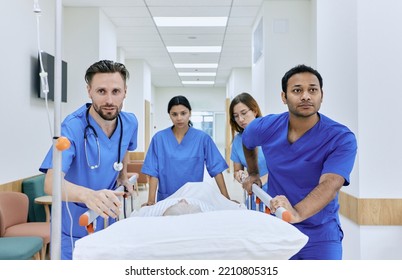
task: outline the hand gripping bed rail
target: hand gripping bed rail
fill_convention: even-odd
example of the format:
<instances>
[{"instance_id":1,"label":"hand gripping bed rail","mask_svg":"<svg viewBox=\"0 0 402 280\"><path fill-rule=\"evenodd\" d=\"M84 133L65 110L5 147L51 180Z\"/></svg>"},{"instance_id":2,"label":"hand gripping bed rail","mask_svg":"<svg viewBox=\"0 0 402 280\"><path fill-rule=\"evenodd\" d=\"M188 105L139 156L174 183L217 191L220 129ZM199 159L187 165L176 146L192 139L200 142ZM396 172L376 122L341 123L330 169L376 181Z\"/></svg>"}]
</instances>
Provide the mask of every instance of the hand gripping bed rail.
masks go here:
<instances>
[{"instance_id":1,"label":"hand gripping bed rail","mask_svg":"<svg viewBox=\"0 0 402 280\"><path fill-rule=\"evenodd\" d=\"M265 205L265 212L267 213L271 213L271 211L269 207L272 197L269 195L257 185L253 183L252 188L252 190L256 197L256 204L259 204L261 200ZM278 207L275 212L275 216L287 222L290 222L292 217L290 212L283 207ZM249 198L249 203L251 200L251 198Z\"/></svg>"},{"instance_id":2,"label":"hand gripping bed rail","mask_svg":"<svg viewBox=\"0 0 402 280\"><path fill-rule=\"evenodd\" d=\"M97 217L100 215L93 210L89 209L89 210L82 214L79 219L79 225L81 226L85 226L87 230L88 234L90 234L94 232L96 228ZM137 175L134 175L129 178L130 183L135 184L137 181ZM125 191L125 187L123 186L120 186L114 190L120 192ZM130 196L131 202L131 209L133 209L133 196ZM122 196L118 198L121 200L125 200L125 196ZM125 202L124 204L124 209L125 207Z\"/></svg>"}]
</instances>

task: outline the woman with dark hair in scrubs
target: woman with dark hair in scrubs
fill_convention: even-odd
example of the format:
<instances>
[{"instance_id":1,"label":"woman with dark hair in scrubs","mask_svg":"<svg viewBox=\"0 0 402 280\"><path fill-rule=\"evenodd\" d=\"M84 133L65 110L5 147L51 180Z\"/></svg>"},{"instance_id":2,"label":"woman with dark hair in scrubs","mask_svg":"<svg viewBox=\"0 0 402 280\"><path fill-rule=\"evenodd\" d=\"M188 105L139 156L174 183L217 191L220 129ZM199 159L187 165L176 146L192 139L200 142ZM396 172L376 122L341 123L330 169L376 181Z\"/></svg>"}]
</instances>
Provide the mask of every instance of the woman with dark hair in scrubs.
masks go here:
<instances>
[{"instance_id":1,"label":"woman with dark hair in scrubs","mask_svg":"<svg viewBox=\"0 0 402 280\"><path fill-rule=\"evenodd\" d=\"M160 131L155 134L152 138L141 172L150 176L148 201L144 205L152 205L170 196L187 182L202 182L204 177L204 165L210 176L214 178L222 194L229 199L229 197L222 172L229 167L210 136L203 131L193 128L190 120L191 114L191 107L189 102L185 96L175 96L169 101L167 110L173 126Z\"/></svg>"},{"instance_id":2,"label":"woman with dark hair in scrubs","mask_svg":"<svg viewBox=\"0 0 402 280\"><path fill-rule=\"evenodd\" d=\"M243 151L242 136L243 132L247 125L257 118L262 117L261 111L257 102L249 93L243 92L234 97L229 107L229 114L232 137L231 159L233 162L235 180L241 183L248 176L246 159ZM258 166L263 190L267 191L268 172L264 155L260 146L258 149ZM251 209L255 209L255 202L251 200ZM246 199L246 204L250 203Z\"/></svg>"}]
</instances>

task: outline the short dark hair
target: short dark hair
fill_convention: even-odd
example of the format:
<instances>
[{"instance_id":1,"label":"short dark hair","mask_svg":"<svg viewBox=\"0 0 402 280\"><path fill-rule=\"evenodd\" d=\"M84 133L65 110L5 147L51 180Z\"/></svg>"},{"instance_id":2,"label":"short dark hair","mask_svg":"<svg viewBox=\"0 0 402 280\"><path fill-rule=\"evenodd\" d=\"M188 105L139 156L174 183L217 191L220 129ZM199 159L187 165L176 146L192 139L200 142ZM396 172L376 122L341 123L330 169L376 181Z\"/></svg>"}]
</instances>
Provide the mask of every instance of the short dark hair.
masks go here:
<instances>
[{"instance_id":1,"label":"short dark hair","mask_svg":"<svg viewBox=\"0 0 402 280\"><path fill-rule=\"evenodd\" d=\"M285 73L285 74L282 79L282 91L286 94L287 89L288 81L292 76L296 74L303 73L307 72L312 74L316 76L319 81L321 91L322 91L323 83L322 77L318 71L309 66L303 65L305 64L301 64L294 67Z\"/></svg>"},{"instance_id":2,"label":"short dark hair","mask_svg":"<svg viewBox=\"0 0 402 280\"><path fill-rule=\"evenodd\" d=\"M192 109L190 104L188 100L185 96L179 95L172 98L171 99L168 104L167 111L169 115L171 110L173 106L182 105L184 106L191 112ZM190 120L188 126L192 126L192 122Z\"/></svg>"},{"instance_id":3,"label":"short dark hair","mask_svg":"<svg viewBox=\"0 0 402 280\"><path fill-rule=\"evenodd\" d=\"M124 64L116 62L109 60L101 60L91 65L87 70L85 76L85 80L88 85L90 85L92 80L93 76L98 73L116 73L116 72L120 73L120 74L123 79L124 83L126 83L126 81L129 77L129 73L127 69Z\"/></svg>"}]
</instances>

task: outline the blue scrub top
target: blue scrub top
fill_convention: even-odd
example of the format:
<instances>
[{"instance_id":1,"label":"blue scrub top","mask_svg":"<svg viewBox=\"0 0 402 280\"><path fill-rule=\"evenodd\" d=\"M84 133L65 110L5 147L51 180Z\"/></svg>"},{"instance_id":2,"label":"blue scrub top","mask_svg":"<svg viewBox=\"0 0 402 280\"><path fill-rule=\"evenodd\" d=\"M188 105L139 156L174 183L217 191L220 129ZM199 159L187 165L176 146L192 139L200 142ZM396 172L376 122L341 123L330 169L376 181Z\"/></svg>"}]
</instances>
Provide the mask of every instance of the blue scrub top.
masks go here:
<instances>
[{"instance_id":1,"label":"blue scrub top","mask_svg":"<svg viewBox=\"0 0 402 280\"><path fill-rule=\"evenodd\" d=\"M239 163L246 167L247 167L247 164L243 150L242 137L242 133L238 133L234 138L232 144L231 156L231 160L235 163ZM258 164L259 172L260 176L265 176L268 172L267 167L264 155L262 151L261 147L258 147ZM264 191L265 190L267 184L266 183L263 187Z\"/></svg>"},{"instance_id":2,"label":"blue scrub top","mask_svg":"<svg viewBox=\"0 0 402 280\"><path fill-rule=\"evenodd\" d=\"M88 115L89 122L97 132L100 148L99 151L96 143L94 132L90 129L85 129L87 125L86 116L87 108L92 104L86 104L68 116L61 124L61 134L69 139L71 143L70 148L62 152L62 170L65 174L65 179L69 182L95 190L108 189L114 189L119 172L114 170L113 165L118 159L118 150L121 128L123 127L123 134L121 144L120 160L122 161L125 155L128 150L132 151L136 149L137 145L138 122L134 114L125 112L120 112L120 118L124 126L118 124L112 136L108 138L100 127L90 115ZM73 226L72 237L79 238L87 235L86 229L78 224L79 218L81 214L85 213L88 209L84 204L80 203L67 202L62 201L62 233L69 236L71 219L67 210L67 204L72 216ZM48 169L53 168L52 157L53 159L53 147L51 147L48 152L39 170L46 173ZM103 219L99 217L97 223L97 231L103 229ZM87 157L85 153L84 144L84 136L85 130L88 138L87 145ZM100 164L98 168L92 169L88 166L98 164L98 153L100 151ZM71 244L61 245L71 249ZM66 242L69 243L69 238L65 238Z\"/></svg>"},{"instance_id":3,"label":"blue scrub top","mask_svg":"<svg viewBox=\"0 0 402 280\"><path fill-rule=\"evenodd\" d=\"M246 128L243 133L243 144L249 149L253 149L258 146L262 146L269 172L268 185L268 192L273 198L277 195L285 195L293 206L307 196L318 184L321 175L327 173L337 174L345 178L344 186L349 185L350 179L349 177L353 167L357 151L357 144L355 136L347 127L332 120L320 113L318 123L292 144L288 140L288 134L289 112L280 114L273 114L253 120ZM309 237L309 242L332 240L339 240L341 233L338 213L339 205L337 197L318 213L298 224L293 224Z\"/></svg>"},{"instance_id":4,"label":"blue scrub top","mask_svg":"<svg viewBox=\"0 0 402 280\"><path fill-rule=\"evenodd\" d=\"M152 139L148 150L145 159L141 172L150 176L158 178L159 182L157 197L157 201L160 201L171 195L187 182L202 182L204 177L204 165L210 176L214 177L228 168L227 164L210 136L203 131L190 127L179 145L171 127L170 127L156 133Z\"/></svg>"}]
</instances>

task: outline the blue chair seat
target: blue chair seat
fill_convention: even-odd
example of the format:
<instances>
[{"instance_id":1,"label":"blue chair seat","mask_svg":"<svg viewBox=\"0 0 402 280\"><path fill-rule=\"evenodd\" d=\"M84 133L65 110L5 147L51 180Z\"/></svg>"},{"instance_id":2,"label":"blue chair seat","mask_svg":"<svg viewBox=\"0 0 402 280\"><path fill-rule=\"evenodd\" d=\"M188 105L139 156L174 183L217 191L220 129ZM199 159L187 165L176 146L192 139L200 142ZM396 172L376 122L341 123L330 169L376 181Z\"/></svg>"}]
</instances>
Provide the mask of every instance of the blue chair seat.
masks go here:
<instances>
[{"instance_id":1,"label":"blue chair seat","mask_svg":"<svg viewBox=\"0 0 402 280\"><path fill-rule=\"evenodd\" d=\"M41 251L43 244L43 239L39 237L33 237L27 236L29 237L0 237L0 260L27 260L32 259L35 254Z\"/></svg>"}]
</instances>

